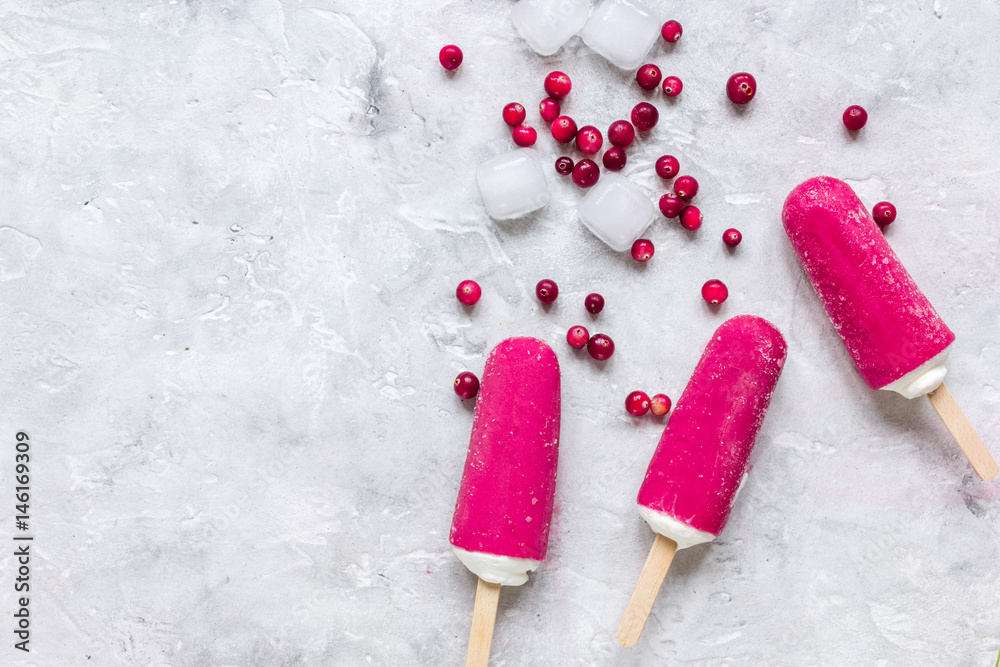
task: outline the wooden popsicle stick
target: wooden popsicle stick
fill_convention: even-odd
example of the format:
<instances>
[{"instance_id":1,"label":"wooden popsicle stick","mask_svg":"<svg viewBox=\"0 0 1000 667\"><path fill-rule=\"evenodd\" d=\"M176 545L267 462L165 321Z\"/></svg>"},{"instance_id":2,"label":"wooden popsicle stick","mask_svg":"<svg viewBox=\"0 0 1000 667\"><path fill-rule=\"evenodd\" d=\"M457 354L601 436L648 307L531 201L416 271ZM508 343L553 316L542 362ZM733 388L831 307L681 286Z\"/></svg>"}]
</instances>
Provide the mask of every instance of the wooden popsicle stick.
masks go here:
<instances>
[{"instance_id":1,"label":"wooden popsicle stick","mask_svg":"<svg viewBox=\"0 0 1000 667\"><path fill-rule=\"evenodd\" d=\"M945 384L943 382L939 388L927 395L930 402L950 432L980 478L990 480L996 478L1000 469L989 451L964 414Z\"/></svg>"},{"instance_id":2,"label":"wooden popsicle stick","mask_svg":"<svg viewBox=\"0 0 1000 667\"><path fill-rule=\"evenodd\" d=\"M662 535L658 534L651 548L617 631L616 638L619 644L624 647L634 646L640 637L659 591L678 547L675 541Z\"/></svg>"},{"instance_id":3,"label":"wooden popsicle stick","mask_svg":"<svg viewBox=\"0 0 1000 667\"><path fill-rule=\"evenodd\" d=\"M478 582L471 629L466 661L466 667L484 667L488 665L501 585L487 582L480 578Z\"/></svg>"}]
</instances>

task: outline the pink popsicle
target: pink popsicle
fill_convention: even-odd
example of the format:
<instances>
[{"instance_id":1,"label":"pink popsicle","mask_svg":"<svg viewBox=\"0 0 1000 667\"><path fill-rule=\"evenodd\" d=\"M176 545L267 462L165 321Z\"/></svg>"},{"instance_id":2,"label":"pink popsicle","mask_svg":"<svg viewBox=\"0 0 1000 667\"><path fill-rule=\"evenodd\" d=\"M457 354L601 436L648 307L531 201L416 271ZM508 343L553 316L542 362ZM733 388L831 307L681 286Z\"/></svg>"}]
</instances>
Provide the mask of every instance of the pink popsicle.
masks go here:
<instances>
[{"instance_id":1,"label":"pink popsicle","mask_svg":"<svg viewBox=\"0 0 1000 667\"><path fill-rule=\"evenodd\" d=\"M887 242L865 206L846 183L830 177L816 177L803 182L790 193L784 204L782 219L788 237L837 331L865 381L874 389L884 388L942 353L955 340L955 336L942 320L907 272ZM937 385L931 382L919 391L932 389Z\"/></svg>"},{"instance_id":2,"label":"pink popsicle","mask_svg":"<svg viewBox=\"0 0 1000 667\"><path fill-rule=\"evenodd\" d=\"M472 434L450 534L450 544L466 551L540 561L545 557L554 499L560 424L560 373L556 355L545 342L531 338L510 338L497 345L488 356L476 404Z\"/></svg>"},{"instance_id":3,"label":"pink popsicle","mask_svg":"<svg viewBox=\"0 0 1000 667\"><path fill-rule=\"evenodd\" d=\"M616 639L624 648L637 644L676 550L713 540L724 526L746 471L748 461L787 355L787 345L777 328L762 318L743 315L724 322L713 334L671 417L649 465L637 499L640 514L657 534L617 630Z\"/></svg>"},{"instance_id":4,"label":"pink popsicle","mask_svg":"<svg viewBox=\"0 0 1000 667\"><path fill-rule=\"evenodd\" d=\"M677 405L654 453L638 495L638 505L664 514L691 528L716 536L725 524L786 357L787 346L778 328L760 317L742 315L726 321L715 331ZM684 545L683 538L666 535Z\"/></svg>"}]
</instances>

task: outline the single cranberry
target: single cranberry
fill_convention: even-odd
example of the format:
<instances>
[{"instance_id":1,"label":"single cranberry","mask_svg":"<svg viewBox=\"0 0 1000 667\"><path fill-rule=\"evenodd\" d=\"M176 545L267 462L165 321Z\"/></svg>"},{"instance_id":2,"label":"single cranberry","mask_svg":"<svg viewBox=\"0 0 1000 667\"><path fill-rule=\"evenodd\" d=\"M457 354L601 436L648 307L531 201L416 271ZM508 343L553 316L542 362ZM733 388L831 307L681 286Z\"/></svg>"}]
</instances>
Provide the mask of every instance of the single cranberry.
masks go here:
<instances>
[{"instance_id":1,"label":"single cranberry","mask_svg":"<svg viewBox=\"0 0 1000 667\"><path fill-rule=\"evenodd\" d=\"M665 95L672 97L679 95L683 88L683 83L677 76L669 76L664 79L662 88Z\"/></svg>"},{"instance_id":2,"label":"single cranberry","mask_svg":"<svg viewBox=\"0 0 1000 667\"><path fill-rule=\"evenodd\" d=\"M553 98L561 99L568 95L571 89L572 85L570 78L564 73L558 71L554 71L547 75L544 82L544 87L547 94Z\"/></svg>"},{"instance_id":3,"label":"single cranberry","mask_svg":"<svg viewBox=\"0 0 1000 667\"><path fill-rule=\"evenodd\" d=\"M865 109L858 105L852 105L845 110L842 117L844 125L851 131L857 131L861 129L866 125L868 116Z\"/></svg>"},{"instance_id":4,"label":"single cranberry","mask_svg":"<svg viewBox=\"0 0 1000 667\"><path fill-rule=\"evenodd\" d=\"M626 410L631 414L635 416L643 416L650 410L650 398L645 392L636 390L630 393L627 397L625 403Z\"/></svg>"},{"instance_id":5,"label":"single cranberry","mask_svg":"<svg viewBox=\"0 0 1000 667\"><path fill-rule=\"evenodd\" d=\"M729 100L735 104L746 104L754 98L757 86L755 78L751 74L744 72L732 74L728 81L726 89Z\"/></svg>"},{"instance_id":6,"label":"single cranberry","mask_svg":"<svg viewBox=\"0 0 1000 667\"><path fill-rule=\"evenodd\" d=\"M668 155L663 155L655 162L655 170L658 176L664 179L670 179L677 175L679 171L679 162L674 156Z\"/></svg>"},{"instance_id":7,"label":"single cranberry","mask_svg":"<svg viewBox=\"0 0 1000 667\"><path fill-rule=\"evenodd\" d=\"M894 205L887 201L883 201L876 204L873 208L873 218L881 228L890 224L896 219L896 209Z\"/></svg>"},{"instance_id":8,"label":"single cranberry","mask_svg":"<svg viewBox=\"0 0 1000 667\"><path fill-rule=\"evenodd\" d=\"M665 193L659 200L659 207L663 215L668 218L673 218L678 216L686 205L684 201L679 198L675 193Z\"/></svg>"},{"instance_id":9,"label":"single cranberry","mask_svg":"<svg viewBox=\"0 0 1000 667\"><path fill-rule=\"evenodd\" d=\"M661 27L661 35L664 40L671 43L677 42L682 35L682 27L680 23L673 20L669 20Z\"/></svg>"},{"instance_id":10,"label":"single cranberry","mask_svg":"<svg viewBox=\"0 0 1000 667\"><path fill-rule=\"evenodd\" d=\"M647 239L638 239L632 244L631 251L631 255L636 261L645 262L652 258L655 249L653 243Z\"/></svg>"},{"instance_id":11,"label":"single cranberry","mask_svg":"<svg viewBox=\"0 0 1000 667\"><path fill-rule=\"evenodd\" d=\"M673 188L676 195L685 201L689 201L697 194L699 186L697 180L690 176L685 175L677 178L674 183Z\"/></svg>"},{"instance_id":12,"label":"single cranberry","mask_svg":"<svg viewBox=\"0 0 1000 667\"><path fill-rule=\"evenodd\" d=\"M542 119L550 123L560 115L561 105L557 100L551 97L549 97L542 100L539 104L539 112Z\"/></svg>"},{"instance_id":13,"label":"single cranberry","mask_svg":"<svg viewBox=\"0 0 1000 667\"><path fill-rule=\"evenodd\" d=\"M639 68L636 74L636 80L639 86L645 90L654 90L659 84L662 78L661 69L654 64L646 64Z\"/></svg>"},{"instance_id":14,"label":"single cranberry","mask_svg":"<svg viewBox=\"0 0 1000 667\"><path fill-rule=\"evenodd\" d=\"M534 145L537 139L537 133L535 129L529 126L523 125L519 125L513 129L512 136L514 143L522 147L528 147Z\"/></svg>"},{"instance_id":15,"label":"single cranberry","mask_svg":"<svg viewBox=\"0 0 1000 667\"><path fill-rule=\"evenodd\" d=\"M439 53L439 62L446 70L454 70L460 66L463 60L463 54L460 48L455 45L447 45L442 48Z\"/></svg>"},{"instance_id":16,"label":"single cranberry","mask_svg":"<svg viewBox=\"0 0 1000 667\"><path fill-rule=\"evenodd\" d=\"M595 315L599 313L603 310L605 303L603 296L597 293L590 293L585 299L585 307L588 312Z\"/></svg>"},{"instance_id":17,"label":"single cranberry","mask_svg":"<svg viewBox=\"0 0 1000 667\"><path fill-rule=\"evenodd\" d=\"M607 360L613 355L615 347L614 343L610 337L604 334L596 334L589 339L587 344L587 348L590 355L595 359L601 361Z\"/></svg>"},{"instance_id":18,"label":"single cranberry","mask_svg":"<svg viewBox=\"0 0 1000 667\"><path fill-rule=\"evenodd\" d=\"M627 157L625 151L617 147L612 147L605 152L602 160L605 168L611 171L619 171L626 165Z\"/></svg>"},{"instance_id":19,"label":"single cranberry","mask_svg":"<svg viewBox=\"0 0 1000 667\"><path fill-rule=\"evenodd\" d=\"M585 327L578 325L570 328L567 333L567 341L570 346L575 349L581 349L586 346L590 336L588 331Z\"/></svg>"},{"instance_id":20,"label":"single cranberry","mask_svg":"<svg viewBox=\"0 0 1000 667\"><path fill-rule=\"evenodd\" d=\"M574 166L574 162L569 156L562 156L555 161L555 170L562 175L568 175L572 173Z\"/></svg>"},{"instance_id":21,"label":"single cranberry","mask_svg":"<svg viewBox=\"0 0 1000 667\"><path fill-rule=\"evenodd\" d=\"M587 155L593 155L597 153L603 144L603 137L597 128L592 126L584 126L577 131L576 138L576 144L580 151Z\"/></svg>"},{"instance_id":22,"label":"single cranberry","mask_svg":"<svg viewBox=\"0 0 1000 667\"><path fill-rule=\"evenodd\" d=\"M513 102L506 105L503 110L502 115L505 122L510 126L515 127L523 123L526 117L526 113L524 108L520 103Z\"/></svg>"},{"instance_id":23,"label":"single cranberry","mask_svg":"<svg viewBox=\"0 0 1000 667\"><path fill-rule=\"evenodd\" d=\"M577 127L575 121L571 118L567 116L560 116L553 121L550 128L553 138L560 143L567 143L573 140L577 133Z\"/></svg>"},{"instance_id":24,"label":"single cranberry","mask_svg":"<svg viewBox=\"0 0 1000 667\"><path fill-rule=\"evenodd\" d=\"M456 290L456 298L462 303L470 306L478 302L481 297L482 291L478 283L472 280L465 280L460 282Z\"/></svg>"},{"instance_id":25,"label":"single cranberry","mask_svg":"<svg viewBox=\"0 0 1000 667\"><path fill-rule=\"evenodd\" d=\"M724 283L716 279L711 279L704 284L701 291L703 299L707 302L714 305L720 304L728 299L728 289Z\"/></svg>"},{"instance_id":26,"label":"single cranberry","mask_svg":"<svg viewBox=\"0 0 1000 667\"><path fill-rule=\"evenodd\" d=\"M552 303L557 299L559 290L557 284L553 281L549 279L542 279L536 285L536 295L539 301L546 304Z\"/></svg>"},{"instance_id":27,"label":"single cranberry","mask_svg":"<svg viewBox=\"0 0 1000 667\"><path fill-rule=\"evenodd\" d=\"M650 400L650 410L654 416L664 416L669 412L672 405L671 399L666 394L655 394Z\"/></svg>"},{"instance_id":28,"label":"single cranberry","mask_svg":"<svg viewBox=\"0 0 1000 667\"><path fill-rule=\"evenodd\" d=\"M730 247L734 247L740 244L742 237L741 233L736 228L731 228L724 231L723 236L723 240L726 245Z\"/></svg>"},{"instance_id":29,"label":"single cranberry","mask_svg":"<svg viewBox=\"0 0 1000 667\"><path fill-rule=\"evenodd\" d=\"M597 183L600 175L600 171L598 165L591 159L586 158L579 161L575 166L572 173L572 178L575 184L582 188L588 188Z\"/></svg>"},{"instance_id":30,"label":"single cranberry","mask_svg":"<svg viewBox=\"0 0 1000 667\"><path fill-rule=\"evenodd\" d=\"M609 141L613 146L624 149L628 147L635 139L635 131L631 123L625 120L619 120L612 123L608 130L608 137Z\"/></svg>"},{"instance_id":31,"label":"single cranberry","mask_svg":"<svg viewBox=\"0 0 1000 667\"><path fill-rule=\"evenodd\" d=\"M641 102L634 107L631 113L631 120L636 129L643 132L651 130L656 124L658 120L658 112L655 106L646 102Z\"/></svg>"},{"instance_id":32,"label":"single cranberry","mask_svg":"<svg viewBox=\"0 0 1000 667\"><path fill-rule=\"evenodd\" d=\"M699 209L695 206L685 206L680 213L680 222L683 227L688 230L691 231L697 230L702 224L703 220L703 216Z\"/></svg>"},{"instance_id":33,"label":"single cranberry","mask_svg":"<svg viewBox=\"0 0 1000 667\"><path fill-rule=\"evenodd\" d=\"M454 385L454 391L461 399L470 399L476 396L480 387L480 382L475 374L466 371L461 373L455 378Z\"/></svg>"}]
</instances>

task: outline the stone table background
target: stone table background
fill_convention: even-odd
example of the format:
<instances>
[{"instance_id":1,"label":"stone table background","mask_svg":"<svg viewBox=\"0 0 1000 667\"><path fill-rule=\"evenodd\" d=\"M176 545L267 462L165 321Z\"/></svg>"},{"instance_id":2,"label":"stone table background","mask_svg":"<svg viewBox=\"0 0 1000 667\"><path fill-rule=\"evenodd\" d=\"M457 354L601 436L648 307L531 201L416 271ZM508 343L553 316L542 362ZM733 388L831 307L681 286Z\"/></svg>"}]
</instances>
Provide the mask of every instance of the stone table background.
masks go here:
<instances>
[{"instance_id":1,"label":"stone table background","mask_svg":"<svg viewBox=\"0 0 1000 667\"><path fill-rule=\"evenodd\" d=\"M704 228L692 235L659 217L648 233L658 251L647 267L609 250L575 220L579 190L550 172L551 205L528 221L498 225L486 219L472 177L477 164L512 145L498 114L504 102L520 100L534 122L544 73L561 68L574 78L566 112L603 129L646 95L575 38L553 58L535 56L512 30L508 2L47 2L27 0L0 9L0 307L2 534L13 535L13 436L20 429L32 437L32 653L12 650L14 558L0 556L0 663L22 665L461 665L464 656L476 581L449 552L447 535L473 413L450 390L459 370L481 371L487 350L507 335L536 335L551 342L562 362L564 412L557 500L549 558L526 586L503 590L493 651L494 665L992 665L1000 643L1000 484L978 481L926 401L869 391L855 371L780 230L780 204L796 182L821 173L848 179L868 205L889 198L900 212L887 237L957 336L948 384L993 451L1000 456L998 169L999 7L990 1L654 3L686 31L673 49L658 43L649 58L685 81L684 93L670 104L655 94L661 124L630 152L625 174L659 196L652 160L669 151L700 181ZM621 403L632 388L679 395L713 327L739 312L767 316L785 332L791 354L755 452L754 469L721 538L678 556L639 646L621 650L612 636L653 536L634 511L634 496L664 421L629 418ZM619 351L603 366L564 345L564 331L580 322L614 337ZM724 101L724 80L740 69L756 73L761 94L742 112ZM732 295L717 313L700 301L699 286L711 276L725 280ZM856 139L846 135L839 115L852 102L866 106L871 121ZM452 76L437 66L437 49L453 41L465 50L465 64ZM452 293L464 277L480 281L485 297L469 313ZM545 312L532 294L543 276L559 281L561 299ZM609 305L595 321L581 307L589 291L603 292ZM745 241L730 253L719 238L729 225L741 228ZM547 164L560 153L544 132L537 146Z\"/></svg>"}]
</instances>

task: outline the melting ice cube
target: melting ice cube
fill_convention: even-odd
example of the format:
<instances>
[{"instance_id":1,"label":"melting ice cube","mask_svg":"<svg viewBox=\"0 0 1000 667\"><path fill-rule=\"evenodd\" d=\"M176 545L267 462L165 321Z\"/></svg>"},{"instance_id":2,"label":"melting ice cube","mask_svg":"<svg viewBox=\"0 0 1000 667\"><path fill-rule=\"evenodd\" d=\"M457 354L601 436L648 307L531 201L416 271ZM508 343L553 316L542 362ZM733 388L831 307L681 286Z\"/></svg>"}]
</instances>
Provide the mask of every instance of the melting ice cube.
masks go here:
<instances>
[{"instance_id":1,"label":"melting ice cube","mask_svg":"<svg viewBox=\"0 0 1000 667\"><path fill-rule=\"evenodd\" d=\"M510 12L514 26L531 48L541 55L546 56L553 54L586 24L589 16L589 7L581 0L519 0Z\"/></svg>"},{"instance_id":2,"label":"melting ice cube","mask_svg":"<svg viewBox=\"0 0 1000 667\"><path fill-rule=\"evenodd\" d=\"M661 25L658 16L654 10L639 0L603 0L597 7L581 33L582 40L592 49L620 68L627 69L634 69L642 65L648 52L660 34Z\"/></svg>"},{"instance_id":3,"label":"melting ice cube","mask_svg":"<svg viewBox=\"0 0 1000 667\"><path fill-rule=\"evenodd\" d=\"M550 197L541 161L534 149L520 148L499 155L485 162L478 168L476 177L479 189L488 215L495 220L515 219L542 208L548 204Z\"/></svg>"},{"instance_id":4,"label":"melting ice cube","mask_svg":"<svg viewBox=\"0 0 1000 667\"><path fill-rule=\"evenodd\" d=\"M628 179L618 173L605 173L579 204L578 214L581 222L599 238L616 251L624 251L629 249L634 241L639 238L652 222L654 214L653 203L647 195Z\"/></svg>"}]
</instances>

